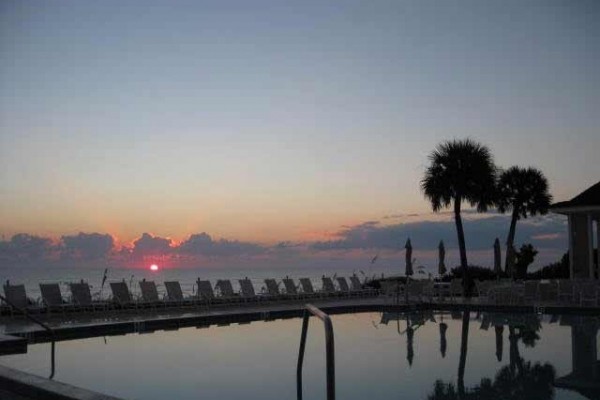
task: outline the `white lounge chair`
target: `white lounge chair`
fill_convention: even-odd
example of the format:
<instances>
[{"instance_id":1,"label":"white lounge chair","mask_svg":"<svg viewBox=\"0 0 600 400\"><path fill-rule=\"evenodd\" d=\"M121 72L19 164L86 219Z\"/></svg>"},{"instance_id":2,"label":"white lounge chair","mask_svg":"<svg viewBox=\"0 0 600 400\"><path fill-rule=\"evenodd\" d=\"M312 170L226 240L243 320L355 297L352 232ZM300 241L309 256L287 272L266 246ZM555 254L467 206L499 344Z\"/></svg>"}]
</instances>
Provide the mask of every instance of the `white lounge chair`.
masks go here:
<instances>
[{"instance_id":1,"label":"white lounge chair","mask_svg":"<svg viewBox=\"0 0 600 400\"><path fill-rule=\"evenodd\" d=\"M558 282L558 298L561 303L571 304L574 300L575 296L574 286L572 281L568 279L563 279Z\"/></svg>"},{"instance_id":2,"label":"white lounge chair","mask_svg":"<svg viewBox=\"0 0 600 400\"><path fill-rule=\"evenodd\" d=\"M456 297L462 298L463 294L463 280L461 279L455 278L450 281L450 285L449 292L451 300L454 301Z\"/></svg>"},{"instance_id":3,"label":"white lounge chair","mask_svg":"<svg viewBox=\"0 0 600 400\"><path fill-rule=\"evenodd\" d=\"M257 295L256 295L254 287L251 281L247 277L244 279L239 280L240 287L241 291L241 296L244 301L248 302L253 301L257 301L258 299Z\"/></svg>"},{"instance_id":4,"label":"white lounge chair","mask_svg":"<svg viewBox=\"0 0 600 400\"><path fill-rule=\"evenodd\" d=\"M64 312L69 309L74 309L73 305L67 304L64 300L61 293L60 288L58 283L51 283L49 284L39 284L41 294L42 298L42 302L45 307L47 312L58 311Z\"/></svg>"},{"instance_id":5,"label":"white lounge chair","mask_svg":"<svg viewBox=\"0 0 600 400\"><path fill-rule=\"evenodd\" d=\"M491 282L487 281L475 280L475 287L478 297L480 303L484 303L483 302L488 300L489 292L489 290L491 286Z\"/></svg>"},{"instance_id":6,"label":"white lounge chair","mask_svg":"<svg viewBox=\"0 0 600 400\"><path fill-rule=\"evenodd\" d=\"M137 305L133 298L125 281L120 281L118 282L111 282L110 285L113 300L118 307L122 309L131 308L137 308Z\"/></svg>"},{"instance_id":7,"label":"white lounge chair","mask_svg":"<svg viewBox=\"0 0 600 400\"><path fill-rule=\"evenodd\" d=\"M401 284L400 281L395 281L383 280L379 282L380 284L380 293L386 301L390 300L394 300L395 302L404 301L405 299L405 295L409 293L406 292L407 288L407 285Z\"/></svg>"},{"instance_id":8,"label":"white lounge chair","mask_svg":"<svg viewBox=\"0 0 600 400\"><path fill-rule=\"evenodd\" d=\"M525 305L533 304L539 299L538 294L538 282L536 281L525 281L524 284L524 288L523 301Z\"/></svg>"},{"instance_id":9,"label":"white lounge chair","mask_svg":"<svg viewBox=\"0 0 600 400\"><path fill-rule=\"evenodd\" d=\"M364 288L359 279L354 273L353 275L349 277L350 281L350 290L357 295L363 297L374 296L378 294L378 291L372 288Z\"/></svg>"},{"instance_id":10,"label":"white lounge chair","mask_svg":"<svg viewBox=\"0 0 600 400\"><path fill-rule=\"evenodd\" d=\"M12 316L16 312L38 312L42 309L28 300L26 293L25 286L22 284L17 285L13 285L8 282L4 286L5 297L10 303L8 304L9 310Z\"/></svg>"},{"instance_id":11,"label":"white lounge chair","mask_svg":"<svg viewBox=\"0 0 600 400\"><path fill-rule=\"evenodd\" d=\"M339 292L344 296L350 296L355 294L353 293L352 293L345 277L337 277L336 280L339 288Z\"/></svg>"},{"instance_id":12,"label":"white lounge chair","mask_svg":"<svg viewBox=\"0 0 600 400\"><path fill-rule=\"evenodd\" d=\"M312 286L312 281L308 278L301 278L299 279L302 289L302 293L303 297L309 298L320 297L320 295L314 291L313 284Z\"/></svg>"},{"instance_id":13,"label":"white lounge chair","mask_svg":"<svg viewBox=\"0 0 600 400\"><path fill-rule=\"evenodd\" d=\"M241 299L234 291L230 280L218 280L216 286L215 284L215 288L220 292L219 300L220 300L226 303L239 303Z\"/></svg>"},{"instance_id":14,"label":"white lounge chair","mask_svg":"<svg viewBox=\"0 0 600 400\"><path fill-rule=\"evenodd\" d=\"M87 310L94 311L99 310L104 311L110 306L107 302L99 300L100 301L94 301L92 297L90 287L88 283L82 281L77 283L69 283L69 287L71 294L72 301L77 308L81 310Z\"/></svg>"},{"instance_id":15,"label":"white lounge chair","mask_svg":"<svg viewBox=\"0 0 600 400\"><path fill-rule=\"evenodd\" d=\"M160 300L158 292L156 285L154 281L148 281L144 280L140 281L139 284L141 292L141 297L142 303L141 305L152 307L162 306L166 306L166 302Z\"/></svg>"},{"instance_id":16,"label":"white lounge chair","mask_svg":"<svg viewBox=\"0 0 600 400\"><path fill-rule=\"evenodd\" d=\"M287 277L282 280L284 287L286 296L292 299L299 299L302 295L298 292L298 288L295 283L293 279Z\"/></svg>"},{"instance_id":17,"label":"white lounge chair","mask_svg":"<svg viewBox=\"0 0 600 400\"><path fill-rule=\"evenodd\" d=\"M186 299L183 294L179 281L165 281L164 283L166 290L166 295L165 302L173 305L184 306L188 305L193 306L195 302L191 299Z\"/></svg>"},{"instance_id":18,"label":"white lounge chair","mask_svg":"<svg viewBox=\"0 0 600 400\"><path fill-rule=\"evenodd\" d=\"M197 287L197 297L199 302L203 303L208 306L216 302L221 302L215 295L211 282L208 280L201 280L199 277L196 283Z\"/></svg>"},{"instance_id":19,"label":"white lounge chair","mask_svg":"<svg viewBox=\"0 0 600 400\"><path fill-rule=\"evenodd\" d=\"M580 305L582 306L589 303L593 306L597 306L599 303L598 287L596 281L589 281L580 283L580 291L579 295L580 301Z\"/></svg>"},{"instance_id":20,"label":"white lounge chair","mask_svg":"<svg viewBox=\"0 0 600 400\"><path fill-rule=\"evenodd\" d=\"M330 277L322 276L322 287L321 292L326 296L336 296L338 293L336 291L335 287L331 278Z\"/></svg>"}]
</instances>

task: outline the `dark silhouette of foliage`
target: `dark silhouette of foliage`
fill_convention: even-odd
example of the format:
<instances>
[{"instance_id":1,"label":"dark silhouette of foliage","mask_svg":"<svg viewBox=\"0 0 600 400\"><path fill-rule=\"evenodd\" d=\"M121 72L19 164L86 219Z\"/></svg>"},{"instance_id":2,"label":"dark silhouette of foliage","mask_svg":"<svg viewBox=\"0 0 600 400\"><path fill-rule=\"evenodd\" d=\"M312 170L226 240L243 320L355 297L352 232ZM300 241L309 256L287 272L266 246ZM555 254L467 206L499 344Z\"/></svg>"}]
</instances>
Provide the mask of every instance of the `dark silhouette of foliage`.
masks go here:
<instances>
[{"instance_id":1,"label":"dark silhouette of foliage","mask_svg":"<svg viewBox=\"0 0 600 400\"><path fill-rule=\"evenodd\" d=\"M537 271L527 274L527 279L568 279L570 274L570 267L569 254L567 251L562 257L560 261L550 264L542 268Z\"/></svg>"},{"instance_id":2,"label":"dark silhouette of foliage","mask_svg":"<svg viewBox=\"0 0 600 400\"><path fill-rule=\"evenodd\" d=\"M469 275L472 279L483 280L493 280L497 279L497 274L491 268L474 265L469 265ZM450 272L446 278L448 281L455 278L463 278L463 272L461 266L456 266L451 269Z\"/></svg>"},{"instance_id":3,"label":"dark silhouette of foliage","mask_svg":"<svg viewBox=\"0 0 600 400\"><path fill-rule=\"evenodd\" d=\"M549 364L523 362L521 369L511 369L509 365L501 368L496 375L493 381L488 378L482 379L479 385L467 390L461 395L452 383L445 383L439 380L435 382L433 392L428 396L428 400L469 400L473 399L486 400L504 399L509 400L527 400L534 399L539 400L552 399L554 395L553 383L555 379L555 368Z\"/></svg>"},{"instance_id":4,"label":"dark silhouette of foliage","mask_svg":"<svg viewBox=\"0 0 600 400\"><path fill-rule=\"evenodd\" d=\"M496 202L499 211L503 213L508 212L512 212L511 222L506 242L508 250L513 246L516 229L516 224L519 219L537 215L542 215L546 214L553 198L548 191L548 182L542 172L535 168L522 168L517 166L513 166L500 174L497 187L497 197ZM506 268L508 268L508 256L506 262Z\"/></svg>"},{"instance_id":5,"label":"dark silhouette of foliage","mask_svg":"<svg viewBox=\"0 0 600 400\"><path fill-rule=\"evenodd\" d=\"M540 337L538 333L539 329L541 329L541 324L538 328L525 327L521 327L518 331L518 337L526 347L535 347L536 344Z\"/></svg>"},{"instance_id":6,"label":"dark silhouette of foliage","mask_svg":"<svg viewBox=\"0 0 600 400\"><path fill-rule=\"evenodd\" d=\"M515 255L516 260L515 264L516 276L518 278L525 278L527 274L527 268L533 263L538 252L531 244L523 244L520 249Z\"/></svg>"},{"instance_id":7,"label":"dark silhouette of foliage","mask_svg":"<svg viewBox=\"0 0 600 400\"><path fill-rule=\"evenodd\" d=\"M461 264L464 271L465 294L468 295L468 265L465 240L461 212L462 203L466 202L482 213L495 203L495 192L496 170L491 153L487 147L470 139L447 141L439 144L429 157L430 163L421 182L421 186L425 197L430 200L434 213L453 204L455 222L457 230Z\"/></svg>"},{"instance_id":8,"label":"dark silhouette of foliage","mask_svg":"<svg viewBox=\"0 0 600 400\"><path fill-rule=\"evenodd\" d=\"M473 265L469 265L469 273L470 281L467 283L469 292L473 292L475 285L475 280L485 281L486 280L496 280L498 276L492 269L480 266ZM448 282L452 279L463 279L463 275L464 276L462 267L458 266L452 268L448 274L440 280ZM503 272L500 277L505 277Z\"/></svg>"}]
</instances>

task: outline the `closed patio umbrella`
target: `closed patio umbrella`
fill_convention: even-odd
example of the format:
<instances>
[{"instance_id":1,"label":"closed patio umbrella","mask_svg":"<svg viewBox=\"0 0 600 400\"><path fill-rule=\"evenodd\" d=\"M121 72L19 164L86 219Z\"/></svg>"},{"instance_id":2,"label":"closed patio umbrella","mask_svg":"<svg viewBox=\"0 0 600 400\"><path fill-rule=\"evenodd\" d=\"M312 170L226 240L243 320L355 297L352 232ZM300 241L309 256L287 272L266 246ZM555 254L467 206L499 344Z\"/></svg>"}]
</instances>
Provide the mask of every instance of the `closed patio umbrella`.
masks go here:
<instances>
[{"instance_id":1,"label":"closed patio umbrella","mask_svg":"<svg viewBox=\"0 0 600 400\"><path fill-rule=\"evenodd\" d=\"M499 276L501 272L501 249L500 242L498 238L496 238L494 244L494 272Z\"/></svg>"},{"instance_id":2,"label":"closed patio umbrella","mask_svg":"<svg viewBox=\"0 0 600 400\"><path fill-rule=\"evenodd\" d=\"M445 259L445 249L443 241L440 241L438 248L439 252L439 259L438 272L440 276L445 274L446 272Z\"/></svg>"},{"instance_id":3,"label":"closed patio umbrella","mask_svg":"<svg viewBox=\"0 0 600 400\"><path fill-rule=\"evenodd\" d=\"M409 237L405 245L406 252L405 253L406 268L405 271L406 276L410 276L413 275L412 258L412 247L411 242Z\"/></svg>"}]
</instances>

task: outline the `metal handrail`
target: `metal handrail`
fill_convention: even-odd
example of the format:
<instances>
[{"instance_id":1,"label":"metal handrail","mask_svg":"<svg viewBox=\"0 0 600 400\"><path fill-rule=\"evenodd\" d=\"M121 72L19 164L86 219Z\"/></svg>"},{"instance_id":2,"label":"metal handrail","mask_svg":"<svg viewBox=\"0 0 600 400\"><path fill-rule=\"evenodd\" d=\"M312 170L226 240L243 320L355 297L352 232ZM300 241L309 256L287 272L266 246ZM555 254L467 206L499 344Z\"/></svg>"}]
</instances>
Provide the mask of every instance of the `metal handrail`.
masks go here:
<instances>
[{"instance_id":1,"label":"metal handrail","mask_svg":"<svg viewBox=\"0 0 600 400\"><path fill-rule=\"evenodd\" d=\"M0 299L16 310L20 312L27 318L35 323L39 325L50 334L51 340L51 373L48 379L53 379L55 372L55 334L52 328L37 318L32 316L25 308L21 308L15 305L4 296L0 294Z\"/></svg>"},{"instance_id":2,"label":"metal handrail","mask_svg":"<svg viewBox=\"0 0 600 400\"><path fill-rule=\"evenodd\" d=\"M306 304L303 316L303 321L297 369L297 399L302 400L302 372L308 325L311 314L319 318L324 323L326 344L326 369L327 391L327 400L335 400L335 375L334 336L333 327L330 316L311 304Z\"/></svg>"}]
</instances>

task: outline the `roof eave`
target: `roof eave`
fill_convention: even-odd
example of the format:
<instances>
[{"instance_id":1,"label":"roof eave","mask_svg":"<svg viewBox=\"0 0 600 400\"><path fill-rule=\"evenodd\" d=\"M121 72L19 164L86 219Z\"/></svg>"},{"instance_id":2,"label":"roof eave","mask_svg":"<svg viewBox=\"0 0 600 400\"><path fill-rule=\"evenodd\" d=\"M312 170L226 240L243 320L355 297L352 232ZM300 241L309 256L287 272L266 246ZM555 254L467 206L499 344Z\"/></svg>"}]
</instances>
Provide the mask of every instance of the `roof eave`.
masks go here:
<instances>
[{"instance_id":1,"label":"roof eave","mask_svg":"<svg viewBox=\"0 0 600 400\"><path fill-rule=\"evenodd\" d=\"M565 205L560 205L556 207L550 207L550 211L554 213L563 214L568 215L566 214L581 213L593 213L600 212L600 205L573 206Z\"/></svg>"}]
</instances>

